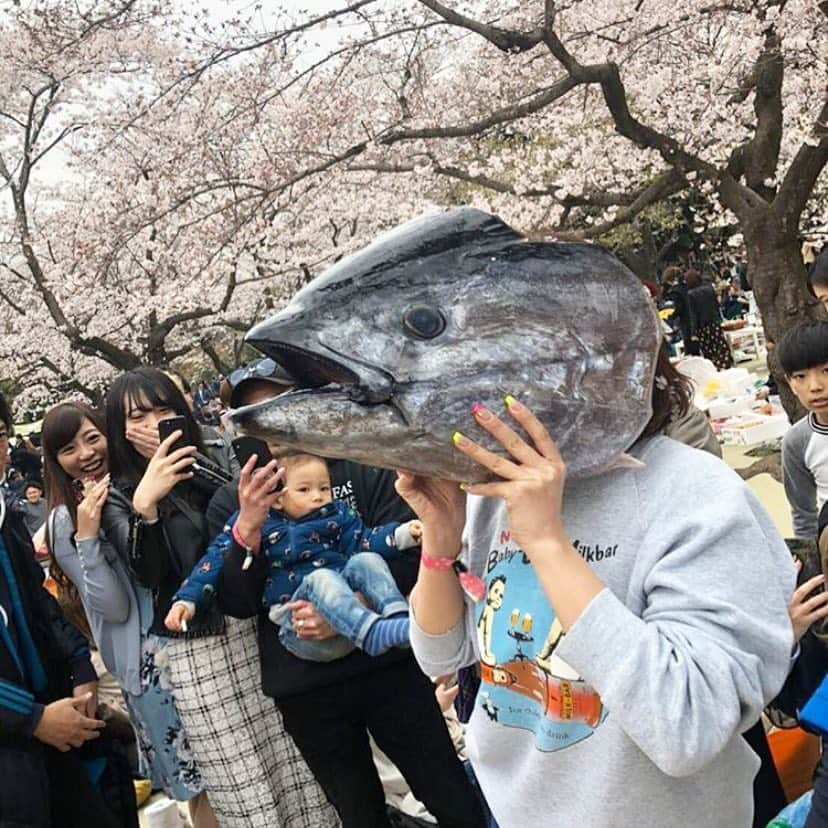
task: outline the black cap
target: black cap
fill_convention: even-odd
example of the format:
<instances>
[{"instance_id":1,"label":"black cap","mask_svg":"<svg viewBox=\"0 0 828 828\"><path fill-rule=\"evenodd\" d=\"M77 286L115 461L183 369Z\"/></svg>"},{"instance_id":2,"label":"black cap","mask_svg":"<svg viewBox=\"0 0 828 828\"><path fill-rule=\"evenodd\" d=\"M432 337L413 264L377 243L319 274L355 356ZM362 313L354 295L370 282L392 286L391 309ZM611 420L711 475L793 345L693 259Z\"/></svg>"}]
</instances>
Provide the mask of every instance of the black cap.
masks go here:
<instances>
[{"instance_id":1,"label":"black cap","mask_svg":"<svg viewBox=\"0 0 828 828\"><path fill-rule=\"evenodd\" d=\"M247 384L255 381L267 382L285 389L296 385L296 380L281 366L272 359L268 357L250 363L233 371L226 377L231 389L229 404L232 409L240 406L240 399Z\"/></svg>"}]
</instances>

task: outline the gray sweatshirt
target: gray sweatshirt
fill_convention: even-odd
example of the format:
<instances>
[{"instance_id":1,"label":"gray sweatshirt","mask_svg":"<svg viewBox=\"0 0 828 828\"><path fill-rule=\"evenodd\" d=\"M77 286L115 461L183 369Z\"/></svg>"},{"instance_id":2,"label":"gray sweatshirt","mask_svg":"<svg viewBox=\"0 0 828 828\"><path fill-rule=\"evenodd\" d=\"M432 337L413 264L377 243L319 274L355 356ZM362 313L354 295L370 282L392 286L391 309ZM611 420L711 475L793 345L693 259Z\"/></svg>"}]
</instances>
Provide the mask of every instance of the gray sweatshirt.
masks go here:
<instances>
[{"instance_id":1,"label":"gray sweatshirt","mask_svg":"<svg viewBox=\"0 0 828 828\"><path fill-rule=\"evenodd\" d=\"M415 654L425 673L439 676L479 660L482 680L467 734L468 753L500 828L531 825L576 828L643 826L750 826L752 818L752 780L760 763L739 734L757 721L763 707L779 691L789 668L793 633L786 609L795 578L791 557L769 518L745 483L720 460L662 437L638 444L631 452L647 465L641 470L617 469L596 477L567 481L563 509L564 526L575 547L606 585L564 636L528 561L511 540L503 501L470 497L463 555L471 570L486 580L487 596L477 604L468 603L464 621L441 636L427 636L413 620L411 638Z\"/></svg>"},{"instance_id":2,"label":"gray sweatshirt","mask_svg":"<svg viewBox=\"0 0 828 828\"><path fill-rule=\"evenodd\" d=\"M111 545L101 537L73 542L74 528L66 506L58 506L48 521L52 553L61 568L77 588L98 649L106 667L118 680L122 688L135 695L141 695L140 672L141 642L142 637L139 610L139 592L145 593L147 606L151 607L148 591L132 582L125 564Z\"/></svg>"},{"instance_id":3,"label":"gray sweatshirt","mask_svg":"<svg viewBox=\"0 0 828 828\"><path fill-rule=\"evenodd\" d=\"M828 498L828 428L817 423L812 413L794 424L784 437L782 445L782 471L785 493L790 505L794 536L798 538L816 539L818 510Z\"/></svg>"}]
</instances>

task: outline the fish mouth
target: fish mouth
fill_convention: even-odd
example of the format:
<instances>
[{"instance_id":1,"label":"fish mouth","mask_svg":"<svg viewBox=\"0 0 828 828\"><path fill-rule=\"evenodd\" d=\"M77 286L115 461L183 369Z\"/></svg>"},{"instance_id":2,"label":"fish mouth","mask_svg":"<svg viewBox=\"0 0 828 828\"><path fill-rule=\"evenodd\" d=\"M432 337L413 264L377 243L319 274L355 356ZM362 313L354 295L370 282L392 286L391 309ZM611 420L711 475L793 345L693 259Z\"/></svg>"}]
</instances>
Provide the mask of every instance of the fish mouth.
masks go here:
<instances>
[{"instance_id":1,"label":"fish mouth","mask_svg":"<svg viewBox=\"0 0 828 828\"><path fill-rule=\"evenodd\" d=\"M393 377L386 371L359 359L342 353L322 342L313 348L283 340L259 340L248 338L249 343L269 356L286 370L295 379L296 391L311 392L325 390L338 390L352 402L367 406L392 403L395 384Z\"/></svg>"},{"instance_id":2,"label":"fish mouth","mask_svg":"<svg viewBox=\"0 0 828 828\"><path fill-rule=\"evenodd\" d=\"M297 387L303 389L315 389L331 385L346 386L359 386L361 377L341 362L317 352L288 343L279 342L277 343L254 343L289 373L295 379Z\"/></svg>"}]
</instances>

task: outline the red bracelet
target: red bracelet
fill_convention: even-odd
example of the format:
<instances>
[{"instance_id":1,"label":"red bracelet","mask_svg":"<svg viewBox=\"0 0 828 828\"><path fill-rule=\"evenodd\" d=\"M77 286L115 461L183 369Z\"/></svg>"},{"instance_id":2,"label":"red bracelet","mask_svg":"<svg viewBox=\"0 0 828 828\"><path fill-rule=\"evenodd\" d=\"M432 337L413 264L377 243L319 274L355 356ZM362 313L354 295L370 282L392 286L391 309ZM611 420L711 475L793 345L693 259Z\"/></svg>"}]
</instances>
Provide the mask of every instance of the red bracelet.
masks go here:
<instances>
[{"instance_id":1,"label":"red bracelet","mask_svg":"<svg viewBox=\"0 0 828 828\"><path fill-rule=\"evenodd\" d=\"M437 571L447 571L453 569L456 558L452 558L439 556L431 556L424 552L421 552L420 561L425 568Z\"/></svg>"},{"instance_id":2,"label":"red bracelet","mask_svg":"<svg viewBox=\"0 0 828 828\"><path fill-rule=\"evenodd\" d=\"M238 529L237 523L234 523L232 529L232 538L236 541L238 545L242 547L246 552L251 553L253 552L253 547L248 544L241 535Z\"/></svg>"}]
</instances>

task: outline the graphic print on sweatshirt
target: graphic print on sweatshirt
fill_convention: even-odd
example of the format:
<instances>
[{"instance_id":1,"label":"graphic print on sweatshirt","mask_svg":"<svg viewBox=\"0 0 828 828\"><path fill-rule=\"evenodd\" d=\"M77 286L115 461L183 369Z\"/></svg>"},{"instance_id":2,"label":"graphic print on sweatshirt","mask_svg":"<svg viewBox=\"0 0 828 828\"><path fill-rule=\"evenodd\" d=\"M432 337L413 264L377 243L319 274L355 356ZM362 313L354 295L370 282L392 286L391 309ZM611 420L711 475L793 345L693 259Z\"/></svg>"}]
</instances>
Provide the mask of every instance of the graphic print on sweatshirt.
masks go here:
<instances>
[{"instance_id":1,"label":"graphic print on sweatshirt","mask_svg":"<svg viewBox=\"0 0 828 828\"><path fill-rule=\"evenodd\" d=\"M529 561L519 549L509 543L509 532L501 532L500 545L489 553L484 576L486 591L477 613L477 631L480 654L481 684L476 704L493 721L500 725L528 730L533 733L536 747L543 752L557 751L571 746L591 735L606 716L598 693L554 652L563 637L562 628L545 596Z\"/></svg>"}]
</instances>

